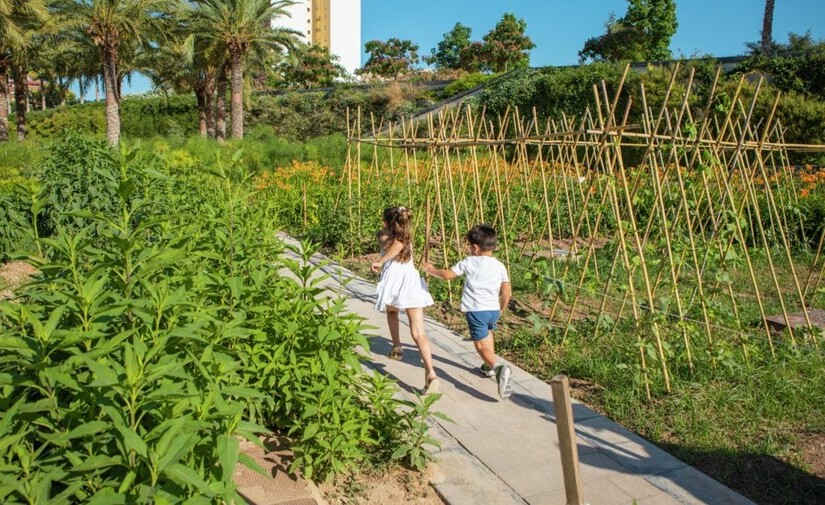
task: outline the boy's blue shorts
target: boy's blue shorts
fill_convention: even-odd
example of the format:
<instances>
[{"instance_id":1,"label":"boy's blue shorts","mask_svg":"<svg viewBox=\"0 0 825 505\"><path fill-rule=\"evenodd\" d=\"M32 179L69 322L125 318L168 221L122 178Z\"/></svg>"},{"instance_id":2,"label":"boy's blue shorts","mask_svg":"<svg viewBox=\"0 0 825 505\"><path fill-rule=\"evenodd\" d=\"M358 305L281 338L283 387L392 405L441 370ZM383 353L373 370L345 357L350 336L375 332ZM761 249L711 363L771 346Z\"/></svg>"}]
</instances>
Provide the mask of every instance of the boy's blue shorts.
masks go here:
<instances>
[{"instance_id":1,"label":"boy's blue shorts","mask_svg":"<svg viewBox=\"0 0 825 505\"><path fill-rule=\"evenodd\" d=\"M489 330L496 330L496 324L500 316L500 311L496 310L483 311L467 312L465 316L468 324L471 341L479 341L485 338L489 335Z\"/></svg>"}]
</instances>

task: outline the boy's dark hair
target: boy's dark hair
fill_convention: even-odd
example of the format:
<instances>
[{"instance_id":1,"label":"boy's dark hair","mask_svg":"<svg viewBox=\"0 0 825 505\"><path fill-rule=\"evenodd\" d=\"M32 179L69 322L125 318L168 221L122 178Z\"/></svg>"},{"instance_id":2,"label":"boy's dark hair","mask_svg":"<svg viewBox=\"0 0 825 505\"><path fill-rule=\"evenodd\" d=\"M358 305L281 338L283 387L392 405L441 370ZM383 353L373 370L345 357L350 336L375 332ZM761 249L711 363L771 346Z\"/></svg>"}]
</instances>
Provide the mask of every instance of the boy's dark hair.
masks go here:
<instances>
[{"instance_id":1,"label":"boy's dark hair","mask_svg":"<svg viewBox=\"0 0 825 505\"><path fill-rule=\"evenodd\" d=\"M491 251L495 249L497 245L496 231L493 227L486 224L480 224L472 227L467 234L467 239L471 244L479 246L482 251Z\"/></svg>"}]
</instances>

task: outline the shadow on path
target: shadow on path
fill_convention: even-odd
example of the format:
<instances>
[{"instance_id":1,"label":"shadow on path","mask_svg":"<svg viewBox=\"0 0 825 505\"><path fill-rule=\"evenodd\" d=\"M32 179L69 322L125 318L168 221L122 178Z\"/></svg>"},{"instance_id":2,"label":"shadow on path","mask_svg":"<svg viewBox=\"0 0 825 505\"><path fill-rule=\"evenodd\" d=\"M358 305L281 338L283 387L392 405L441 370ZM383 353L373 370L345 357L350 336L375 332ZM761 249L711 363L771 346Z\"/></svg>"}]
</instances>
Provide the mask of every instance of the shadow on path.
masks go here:
<instances>
[{"instance_id":1,"label":"shadow on path","mask_svg":"<svg viewBox=\"0 0 825 505\"><path fill-rule=\"evenodd\" d=\"M694 467L761 505L803 505L825 504L825 479L771 455L754 453L718 450L714 451L706 451L674 444L663 444L662 448L677 457L693 465Z\"/></svg>"}]
</instances>

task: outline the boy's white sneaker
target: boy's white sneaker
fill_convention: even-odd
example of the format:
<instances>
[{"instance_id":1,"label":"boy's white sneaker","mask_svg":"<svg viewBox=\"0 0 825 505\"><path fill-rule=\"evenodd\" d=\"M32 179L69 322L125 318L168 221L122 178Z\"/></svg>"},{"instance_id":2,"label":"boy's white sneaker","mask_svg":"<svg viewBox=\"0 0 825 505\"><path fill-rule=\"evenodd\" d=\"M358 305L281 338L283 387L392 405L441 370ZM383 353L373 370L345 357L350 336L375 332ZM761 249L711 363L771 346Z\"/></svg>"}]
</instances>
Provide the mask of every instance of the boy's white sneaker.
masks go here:
<instances>
[{"instance_id":1,"label":"boy's white sneaker","mask_svg":"<svg viewBox=\"0 0 825 505\"><path fill-rule=\"evenodd\" d=\"M506 399L510 397L512 393L511 378L511 368L507 364L496 366L496 375L498 387L498 392L501 399Z\"/></svg>"}]
</instances>

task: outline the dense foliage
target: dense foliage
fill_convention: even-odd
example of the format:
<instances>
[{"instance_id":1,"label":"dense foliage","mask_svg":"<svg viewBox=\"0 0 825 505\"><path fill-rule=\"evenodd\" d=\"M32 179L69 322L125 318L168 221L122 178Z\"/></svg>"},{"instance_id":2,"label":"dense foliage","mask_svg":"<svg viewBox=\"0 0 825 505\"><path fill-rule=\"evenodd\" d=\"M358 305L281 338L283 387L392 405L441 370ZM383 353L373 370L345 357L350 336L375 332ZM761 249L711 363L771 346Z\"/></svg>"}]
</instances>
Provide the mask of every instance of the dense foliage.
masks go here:
<instances>
[{"instance_id":1,"label":"dense foliage","mask_svg":"<svg viewBox=\"0 0 825 505\"><path fill-rule=\"evenodd\" d=\"M273 430L291 438L295 458L292 468L311 478L322 478L366 462L401 458L418 467L430 458L424 420L435 397L418 404L394 401L391 381L363 370L355 346L367 346L360 320L344 311L342 301L322 295L320 271L304 262L316 250L308 244L293 252L277 238L267 205L257 205L242 151L214 154L209 163L181 163L180 155L167 149L135 147L112 153L103 141L72 136L54 146L43 161L26 195L23 185L18 214L12 208L2 229L13 228L29 239L16 245L40 271L29 285L16 288L16 299L0 301L0 439L0 499L6 503L240 502L232 480L237 463L255 466L238 451L240 439L259 443L259 436Z\"/></svg>"},{"instance_id":2,"label":"dense foliage","mask_svg":"<svg viewBox=\"0 0 825 505\"><path fill-rule=\"evenodd\" d=\"M457 22L451 31L444 34L443 38L431 52L431 56L425 57L425 61L434 65L437 70L454 70L470 72L505 72L513 69L527 67L529 63L529 51L536 46L526 34L527 22L523 19L517 19L513 13L505 13L495 26L478 41L470 41L471 29Z\"/></svg>"},{"instance_id":3,"label":"dense foliage","mask_svg":"<svg viewBox=\"0 0 825 505\"><path fill-rule=\"evenodd\" d=\"M251 132L260 126L272 129L280 136L292 140L306 140L335 133L345 134L347 130L347 113L354 117L360 109L366 129L370 117L396 119L432 105L436 99L424 87L405 83L390 83L371 87L339 86L332 90L311 93L289 92L281 94L258 94L253 96L245 110L245 121ZM121 107L123 134L126 139L161 137L182 140L196 134L198 130L198 104L193 96L167 96L125 98ZM62 108L31 112L28 117L31 139L56 139L71 131L93 134L105 133L105 113L101 103L89 103Z\"/></svg>"},{"instance_id":4,"label":"dense foliage","mask_svg":"<svg viewBox=\"0 0 825 505\"><path fill-rule=\"evenodd\" d=\"M612 62L623 61L657 61L668 60L672 57L669 47L671 38L675 33L678 26L676 14L676 2L672 0L628 0L628 7L625 15L617 20L613 14L605 24L605 33L587 40L579 54L580 60L608 61Z\"/></svg>"},{"instance_id":5,"label":"dense foliage","mask_svg":"<svg viewBox=\"0 0 825 505\"><path fill-rule=\"evenodd\" d=\"M299 88L312 88L333 86L339 80L346 76L346 71L339 63L340 58L336 55L331 54L328 48L320 45L306 45L295 49L291 58L281 63L278 67L279 77L270 82L276 87Z\"/></svg>"},{"instance_id":6,"label":"dense foliage","mask_svg":"<svg viewBox=\"0 0 825 505\"><path fill-rule=\"evenodd\" d=\"M385 41L376 40L368 41L365 45L365 49L369 56L363 68L356 71L359 75L372 76L397 80L399 76L409 74L414 66L419 62L418 45L407 39L403 40L393 37Z\"/></svg>"},{"instance_id":7,"label":"dense foliage","mask_svg":"<svg viewBox=\"0 0 825 505\"><path fill-rule=\"evenodd\" d=\"M815 41L809 34L799 35L791 33L787 44L775 44L770 52L755 51L743 65L743 69L764 72L771 76L771 83L784 92L794 92L825 100L825 41Z\"/></svg>"},{"instance_id":8,"label":"dense foliage","mask_svg":"<svg viewBox=\"0 0 825 505\"><path fill-rule=\"evenodd\" d=\"M559 120L564 116L581 120L584 110L595 111L595 91L603 104L612 99L624 73L624 64L594 63L575 67L563 68L524 69L509 73L493 81L477 96L476 107L500 115L509 108L517 107L522 111L536 111L539 120ZM780 96L775 118L784 127L784 140L789 143L812 144L825 144L825 100L810 94L790 90ZM672 66L651 67L641 71L632 71L628 73L623 85L624 93L618 110L624 110L628 97L632 98L629 123L641 124L642 105L641 87L643 84L647 103L661 103L670 82ZM707 96L714 83L715 67L712 60L693 60L681 65L676 81L678 89L684 90L691 84L691 106L700 113L708 105L701 100ZM742 74L737 72L721 78L717 85L724 93L717 93L716 102L710 105L715 109L726 110L733 106L730 102L740 88L739 99L747 102L754 94L758 78L749 78L739 87ZM754 110L754 121L766 120L772 111L773 99L779 90L772 84L763 82L759 99ZM793 153L792 163L825 164L825 159L821 153ZM672 93L669 98L669 106L678 106L682 97ZM603 80L606 88L600 88Z\"/></svg>"}]
</instances>

